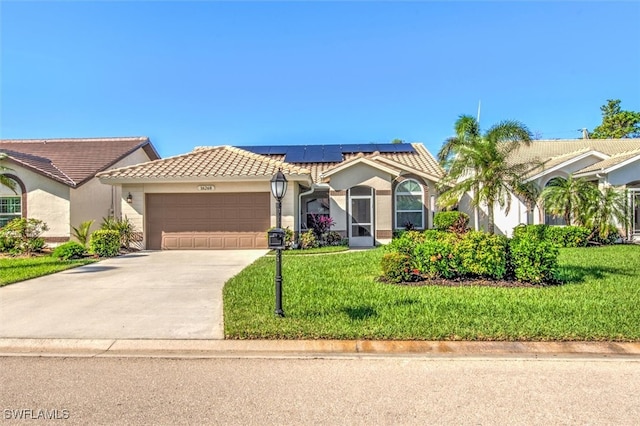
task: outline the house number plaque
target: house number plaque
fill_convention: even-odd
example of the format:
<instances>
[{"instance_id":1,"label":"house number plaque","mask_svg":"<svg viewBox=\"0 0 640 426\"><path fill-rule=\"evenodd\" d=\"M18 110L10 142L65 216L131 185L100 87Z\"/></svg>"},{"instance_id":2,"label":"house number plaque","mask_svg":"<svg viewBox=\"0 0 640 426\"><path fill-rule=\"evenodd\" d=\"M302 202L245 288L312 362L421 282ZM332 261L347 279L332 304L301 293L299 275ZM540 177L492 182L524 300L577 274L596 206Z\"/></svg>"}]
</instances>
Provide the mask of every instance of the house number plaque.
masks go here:
<instances>
[{"instance_id":1,"label":"house number plaque","mask_svg":"<svg viewBox=\"0 0 640 426\"><path fill-rule=\"evenodd\" d=\"M198 191L212 191L216 188L212 185L200 185L197 187Z\"/></svg>"}]
</instances>

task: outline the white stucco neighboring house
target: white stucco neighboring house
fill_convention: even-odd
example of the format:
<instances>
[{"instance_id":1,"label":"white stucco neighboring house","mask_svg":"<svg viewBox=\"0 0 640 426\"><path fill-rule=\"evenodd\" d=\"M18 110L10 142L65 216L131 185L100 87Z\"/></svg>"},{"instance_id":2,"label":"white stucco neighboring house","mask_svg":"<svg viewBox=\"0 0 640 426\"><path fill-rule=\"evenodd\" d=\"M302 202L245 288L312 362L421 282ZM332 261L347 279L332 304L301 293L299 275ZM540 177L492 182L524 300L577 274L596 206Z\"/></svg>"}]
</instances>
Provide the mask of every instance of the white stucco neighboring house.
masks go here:
<instances>
[{"instance_id":1,"label":"white stucco neighboring house","mask_svg":"<svg viewBox=\"0 0 640 426\"><path fill-rule=\"evenodd\" d=\"M54 244L67 241L72 237L71 226L77 227L83 221L94 220L93 230L99 228L102 218L109 216L119 217L121 213L121 200L123 196L119 188L103 184L95 177L96 173L116 167L122 167L158 159L159 155L147 137L127 137L121 138L53 139L0 139L0 152L6 155L1 165L11 170L2 172L15 182L15 192L0 185L0 227L16 217L34 218L44 221L49 229L43 235L47 243Z\"/></svg>"},{"instance_id":2,"label":"white stucco neighboring house","mask_svg":"<svg viewBox=\"0 0 640 426\"><path fill-rule=\"evenodd\" d=\"M333 230L348 238L351 246L372 246L390 241L394 230L410 225L420 230L431 227L436 194L435 184L443 177L443 170L422 144L364 144L295 146L200 147L186 154L107 171L97 174L101 182L113 185L122 193L132 195L130 203L122 202L122 213L132 220L138 228L144 230L144 247L148 249L214 249L267 247L266 230L275 225L276 206L270 191L270 179L281 169L288 180L288 189L282 203L283 225L298 233L306 231L317 216L330 216L334 221Z\"/></svg>"},{"instance_id":3,"label":"white stucco neighboring house","mask_svg":"<svg viewBox=\"0 0 640 426\"><path fill-rule=\"evenodd\" d=\"M529 147L523 146L512 154L512 162L531 164L531 168L525 175L526 182L533 182L542 190L555 177L567 178L570 174L577 178L584 178L601 186L608 185L627 190L629 199L629 209L631 216L631 226L628 230L621 229L628 239L640 239L640 139L578 139L574 140L535 140ZM513 228L520 224L561 224L562 220L545 213L544 206L537 205L532 208L516 196L512 194L512 204L508 215L496 205L495 212L496 233L511 236ZM469 206L469 197L465 197L459 207L471 216L471 224L475 222L474 209ZM478 220L480 227L486 229L486 209L481 208Z\"/></svg>"}]
</instances>

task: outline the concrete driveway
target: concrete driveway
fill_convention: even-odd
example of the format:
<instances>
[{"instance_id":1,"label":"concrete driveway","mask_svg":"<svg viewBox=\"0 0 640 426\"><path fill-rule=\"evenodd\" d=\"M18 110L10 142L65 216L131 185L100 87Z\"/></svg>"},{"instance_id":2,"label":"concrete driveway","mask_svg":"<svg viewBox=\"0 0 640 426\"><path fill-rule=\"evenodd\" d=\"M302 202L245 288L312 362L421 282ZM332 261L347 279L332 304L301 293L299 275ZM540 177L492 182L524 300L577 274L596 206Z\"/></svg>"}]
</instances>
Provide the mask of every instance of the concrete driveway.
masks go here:
<instances>
[{"instance_id":1,"label":"concrete driveway","mask_svg":"<svg viewBox=\"0 0 640 426\"><path fill-rule=\"evenodd\" d=\"M265 254L267 250L225 250L221 251L146 251L110 259L59 273L10 285L0 288L0 338L150 339L224 339L222 300L222 289L225 282L259 257Z\"/></svg>"}]
</instances>

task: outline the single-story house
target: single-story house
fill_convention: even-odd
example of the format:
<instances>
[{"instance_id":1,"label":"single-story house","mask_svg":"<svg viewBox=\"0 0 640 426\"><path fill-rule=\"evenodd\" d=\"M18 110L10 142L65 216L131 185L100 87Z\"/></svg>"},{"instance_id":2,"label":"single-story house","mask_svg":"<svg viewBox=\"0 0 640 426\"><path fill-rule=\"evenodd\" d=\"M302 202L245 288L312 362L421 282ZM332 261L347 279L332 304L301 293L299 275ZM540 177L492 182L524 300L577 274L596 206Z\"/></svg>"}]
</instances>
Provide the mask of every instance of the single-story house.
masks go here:
<instances>
[{"instance_id":1,"label":"single-story house","mask_svg":"<svg viewBox=\"0 0 640 426\"><path fill-rule=\"evenodd\" d=\"M120 217L120 188L102 184L95 176L98 172L159 159L159 155L147 137L129 137L122 138L0 140L0 153L7 155L0 165L9 169L2 172L15 182L15 192L0 184L0 227L16 217L28 217L44 221L50 229L43 234L45 242L53 244L68 241L72 234L70 228L88 220L95 220L92 230L98 228L102 218L109 216Z\"/></svg>"},{"instance_id":2,"label":"single-story house","mask_svg":"<svg viewBox=\"0 0 640 426\"><path fill-rule=\"evenodd\" d=\"M436 194L435 184L443 177L443 170L422 144L376 144L240 147L224 146L196 148L190 153L101 172L97 175L101 182L115 186L123 196L121 210L143 233L143 246L148 249L199 249L266 248L266 230L276 224L276 205L270 190L270 179L281 169L288 180L288 189L282 202L282 225L300 234L308 228L314 215L330 216L335 223L332 229L347 237L351 246L372 246L390 241L394 230L410 225L418 229L431 228Z\"/></svg>"},{"instance_id":3,"label":"single-story house","mask_svg":"<svg viewBox=\"0 0 640 426\"><path fill-rule=\"evenodd\" d=\"M557 177L567 178L571 174L576 178L583 178L603 186L611 186L628 190L629 204L632 222L627 238L640 240L640 139L577 139L573 140L534 140L529 147L524 146L515 151L512 157L513 162L531 164L531 168L525 176L527 182L533 182L541 190L545 188L551 180ZM507 215L496 206L495 213L496 232L511 236L513 228L520 224L539 224L564 225L563 219L546 213L542 205L530 206L514 195L510 211ZM466 196L459 207L472 217L471 223L477 223L480 228L486 227L486 209L479 209L477 220L474 214L474 209L470 207Z\"/></svg>"}]
</instances>

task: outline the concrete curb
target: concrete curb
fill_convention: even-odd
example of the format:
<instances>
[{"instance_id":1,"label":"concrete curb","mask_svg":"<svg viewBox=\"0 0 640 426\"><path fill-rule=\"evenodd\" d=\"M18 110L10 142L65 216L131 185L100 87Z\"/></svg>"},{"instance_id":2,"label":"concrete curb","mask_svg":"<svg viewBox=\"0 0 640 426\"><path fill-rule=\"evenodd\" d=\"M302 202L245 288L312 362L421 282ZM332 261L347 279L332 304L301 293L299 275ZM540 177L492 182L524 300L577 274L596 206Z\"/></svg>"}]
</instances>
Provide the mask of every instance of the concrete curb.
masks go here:
<instances>
[{"instance_id":1,"label":"concrete curb","mask_svg":"<svg viewBox=\"0 0 640 426\"><path fill-rule=\"evenodd\" d=\"M594 357L621 357L640 358L640 342L491 342L469 341L382 341L360 340L156 340L134 339L35 339L8 338L0 340L0 356L68 356L91 357L118 356L185 357L297 357L379 356L468 357L543 357L571 356Z\"/></svg>"}]
</instances>

